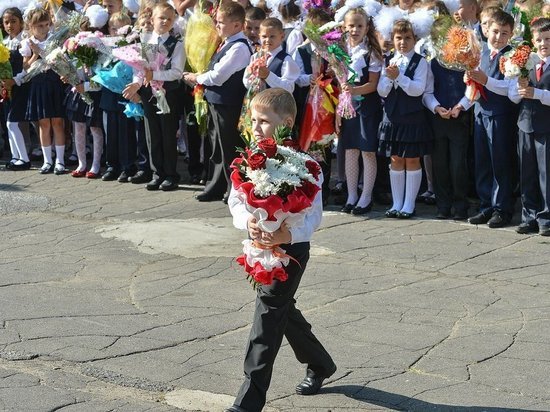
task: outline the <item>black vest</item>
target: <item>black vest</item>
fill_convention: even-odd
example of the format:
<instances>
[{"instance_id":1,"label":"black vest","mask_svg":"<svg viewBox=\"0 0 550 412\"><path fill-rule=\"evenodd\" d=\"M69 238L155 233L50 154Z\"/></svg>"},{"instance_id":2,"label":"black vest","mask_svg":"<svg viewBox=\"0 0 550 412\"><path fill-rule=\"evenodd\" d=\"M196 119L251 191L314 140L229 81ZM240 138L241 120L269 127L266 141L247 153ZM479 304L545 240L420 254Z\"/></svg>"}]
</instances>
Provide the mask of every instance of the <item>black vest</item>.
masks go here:
<instances>
[{"instance_id":1,"label":"black vest","mask_svg":"<svg viewBox=\"0 0 550 412\"><path fill-rule=\"evenodd\" d=\"M288 55L284 50L282 50L274 56L268 67L270 71L274 73L277 77L281 77L282 73L282 68L284 61Z\"/></svg>"},{"instance_id":2,"label":"black vest","mask_svg":"<svg viewBox=\"0 0 550 412\"><path fill-rule=\"evenodd\" d=\"M13 49L15 50L10 50L10 54L9 61L11 65L12 69L13 75L15 75L19 73L23 70L23 57L20 53L19 49Z\"/></svg>"},{"instance_id":3,"label":"black vest","mask_svg":"<svg viewBox=\"0 0 550 412\"><path fill-rule=\"evenodd\" d=\"M206 91L204 95L207 102L214 104L234 105L236 104L240 106L242 103L247 90L243 84L243 78L246 67L244 68L234 73L220 86L205 86ZM209 63L208 70L212 70L215 64L219 62L221 59L234 44L238 42L245 44L250 52L250 47L247 40L240 38L224 45L221 50L214 55Z\"/></svg>"},{"instance_id":4,"label":"black vest","mask_svg":"<svg viewBox=\"0 0 550 412\"><path fill-rule=\"evenodd\" d=\"M546 134L550 133L550 107L542 104L540 100L536 99L528 99L524 98L520 103L520 109L518 121L518 126L521 131L528 133L542 133ZM529 84L536 88L546 90L550 90L550 70L545 70L539 82L536 79L536 71L534 68L530 70L529 77Z\"/></svg>"},{"instance_id":5,"label":"black vest","mask_svg":"<svg viewBox=\"0 0 550 412\"><path fill-rule=\"evenodd\" d=\"M431 67L434 79L434 95L441 106L447 109L452 108L464 97L466 86L463 80L464 75L463 71L450 70L440 65L438 61L435 58L431 60Z\"/></svg>"},{"instance_id":6,"label":"black vest","mask_svg":"<svg viewBox=\"0 0 550 412\"><path fill-rule=\"evenodd\" d=\"M486 100L481 96L477 101L475 107L475 114L479 113L490 116L510 113L515 115L517 112L517 105L510 100L507 96L502 96L489 91L484 85L484 89L486 96ZM505 53L511 50L511 46L505 46L491 61L490 56L491 51L488 48L482 51L481 57L480 68L487 76L500 80L504 80L504 74L500 73L499 63L500 57Z\"/></svg>"},{"instance_id":7,"label":"black vest","mask_svg":"<svg viewBox=\"0 0 550 412\"><path fill-rule=\"evenodd\" d=\"M364 116L374 114L380 115L382 109L382 105L380 97L376 91L372 93L367 94L361 96L361 100L354 100L354 107L358 113ZM360 76L359 83L355 83L354 85L362 85L366 84L369 80L369 70L371 54L369 51L364 57L366 66L362 70ZM355 104L356 101L359 104Z\"/></svg>"},{"instance_id":8,"label":"black vest","mask_svg":"<svg viewBox=\"0 0 550 412\"><path fill-rule=\"evenodd\" d=\"M167 39L163 44L167 51L168 52L167 57L169 59L168 62L164 68L165 70L169 70L171 67L171 58L174 52L176 46L179 40L174 36L170 35ZM179 79L172 81L165 81L163 84L163 88L167 91L177 89L181 83Z\"/></svg>"},{"instance_id":9,"label":"black vest","mask_svg":"<svg viewBox=\"0 0 550 412\"><path fill-rule=\"evenodd\" d=\"M384 105L384 109L388 118L390 121L399 123L399 121L402 116L414 114L418 112L424 112L424 107L422 103L422 95L413 97L406 94L401 87L394 88L393 85L391 91L385 99ZM414 53L405 71L404 75L413 80L415 72L422 58L419 54Z\"/></svg>"}]
</instances>

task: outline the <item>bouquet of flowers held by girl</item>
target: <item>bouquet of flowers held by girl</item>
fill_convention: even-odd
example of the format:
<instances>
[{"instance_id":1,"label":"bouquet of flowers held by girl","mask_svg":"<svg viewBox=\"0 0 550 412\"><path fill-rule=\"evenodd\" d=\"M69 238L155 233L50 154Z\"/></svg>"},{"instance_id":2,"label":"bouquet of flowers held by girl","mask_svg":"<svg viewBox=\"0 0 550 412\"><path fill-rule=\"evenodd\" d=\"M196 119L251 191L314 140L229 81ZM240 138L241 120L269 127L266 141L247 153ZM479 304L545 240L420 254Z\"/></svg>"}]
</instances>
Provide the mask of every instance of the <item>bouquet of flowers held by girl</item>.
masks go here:
<instances>
[{"instance_id":1,"label":"bouquet of flowers held by girl","mask_svg":"<svg viewBox=\"0 0 550 412\"><path fill-rule=\"evenodd\" d=\"M195 8L194 12L190 17L187 24L185 39L185 48L187 61L194 72L200 74L207 70L209 63L217 48L220 42L213 19L208 13L204 12L204 6L203 1L199 1ZM195 116L197 123L200 136L207 134L206 133L208 106L204 98L204 86L196 84L193 91L195 111Z\"/></svg>"},{"instance_id":2,"label":"bouquet of flowers held by girl","mask_svg":"<svg viewBox=\"0 0 550 412\"><path fill-rule=\"evenodd\" d=\"M242 134L249 138L252 134L251 109L251 103L254 96L266 88L266 82L258 76L258 69L267 65L268 53L262 48L256 55L255 59L248 67L245 72L245 76L247 76L250 85L245 95L241 111L238 127Z\"/></svg>"},{"instance_id":3,"label":"bouquet of flowers held by girl","mask_svg":"<svg viewBox=\"0 0 550 412\"><path fill-rule=\"evenodd\" d=\"M111 54L111 49L104 45L102 41L103 35L101 32L81 32L74 36L69 38L65 41L63 46L70 58L75 59L77 68L91 69L97 66L102 66L110 61L108 56Z\"/></svg>"},{"instance_id":4,"label":"bouquet of flowers held by girl","mask_svg":"<svg viewBox=\"0 0 550 412\"><path fill-rule=\"evenodd\" d=\"M233 186L247 209L256 219L258 227L263 231L272 233L278 230L283 223L291 227L301 225L319 190L320 167L311 157L288 146L294 143L290 137L290 129L278 126L273 137L259 141L250 141L240 157L233 161L231 178ZM274 280L285 281L289 278L285 269L291 259L280 246L267 247L258 241L248 239L243 241L243 254L237 257L236 261L245 269L248 279L255 289L259 284L270 285Z\"/></svg>"},{"instance_id":5,"label":"bouquet of flowers held by girl","mask_svg":"<svg viewBox=\"0 0 550 412\"><path fill-rule=\"evenodd\" d=\"M10 52L8 48L2 43L2 34L0 30L0 82L6 79L12 79L13 75L12 67L10 61ZM10 95L10 90L2 86L0 92L0 102L9 99Z\"/></svg>"},{"instance_id":6,"label":"bouquet of flowers held by girl","mask_svg":"<svg viewBox=\"0 0 550 412\"><path fill-rule=\"evenodd\" d=\"M434 24L432 32L432 39L438 62L444 67L454 70L461 71L467 71L476 69L479 65L481 57L481 44L477 34L473 29L461 26L453 22L451 16L445 16L439 18ZM466 95L472 102L476 100L481 96L485 98L484 90L482 85L472 80L466 81Z\"/></svg>"},{"instance_id":7,"label":"bouquet of flowers held by girl","mask_svg":"<svg viewBox=\"0 0 550 412\"><path fill-rule=\"evenodd\" d=\"M322 58L328 61L330 68L333 70L338 81L341 85L354 82L357 74L350 66L351 58L348 53L345 39L347 35L341 31L340 23L335 22L331 22L319 27L310 22L306 22L303 29L304 33L315 47ZM356 115L352 100L352 94L348 91L341 91L338 98L338 104L336 110L337 114L343 118L347 119L352 118Z\"/></svg>"},{"instance_id":8,"label":"bouquet of flowers held by girl","mask_svg":"<svg viewBox=\"0 0 550 412\"><path fill-rule=\"evenodd\" d=\"M504 75L506 79L521 78L527 78L530 70L534 68L539 63L540 59L536 53L532 52L531 48L528 44L524 43L506 53L500 57L499 64L500 71Z\"/></svg>"},{"instance_id":9,"label":"bouquet of flowers held by girl","mask_svg":"<svg viewBox=\"0 0 550 412\"><path fill-rule=\"evenodd\" d=\"M133 68L137 70L137 75L143 80L145 77L145 70L157 71L162 69L168 61L168 52L165 47L147 43L144 37L141 43L131 44L113 49L112 53L115 58ZM157 114L166 114L170 113L170 108L166 99L166 94L163 85L164 81L152 80L150 84L153 94L156 99L156 105L159 110Z\"/></svg>"}]
</instances>

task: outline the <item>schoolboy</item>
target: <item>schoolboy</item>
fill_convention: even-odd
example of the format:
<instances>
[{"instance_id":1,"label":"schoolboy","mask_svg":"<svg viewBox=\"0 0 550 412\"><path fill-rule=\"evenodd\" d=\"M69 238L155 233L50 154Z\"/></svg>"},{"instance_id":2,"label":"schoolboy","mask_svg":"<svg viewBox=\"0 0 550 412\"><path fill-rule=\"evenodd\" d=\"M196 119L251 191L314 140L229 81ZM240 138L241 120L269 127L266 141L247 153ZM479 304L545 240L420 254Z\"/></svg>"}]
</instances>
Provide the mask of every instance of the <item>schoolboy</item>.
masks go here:
<instances>
[{"instance_id":1,"label":"schoolboy","mask_svg":"<svg viewBox=\"0 0 550 412\"><path fill-rule=\"evenodd\" d=\"M490 228L497 228L505 226L510 222L513 214L512 177L515 151L514 146L514 140L517 133L516 125L518 112L518 106L508 98L509 82L499 70L499 58L512 48L507 44L513 32L514 22L513 17L504 11L495 12L489 23L487 43L488 47L482 51L480 65L477 70L467 71L465 75L465 80L472 80L484 86L485 97L481 97L475 102L474 146L476 190L480 200L479 213L469 219L470 224L482 224L487 223Z\"/></svg>"},{"instance_id":2,"label":"schoolboy","mask_svg":"<svg viewBox=\"0 0 550 412\"><path fill-rule=\"evenodd\" d=\"M238 129L238 124L242 103L246 90L242 82L244 71L249 62L252 53L246 37L243 32L245 17L245 11L241 5L235 2L230 2L221 4L216 14L216 29L219 35L223 40L211 60L207 71L199 75L195 73L184 73L184 81L193 86L198 83L205 86L205 99L208 103L208 135L212 144L212 152L209 163L208 179L204 191L195 197L199 201L227 200L227 196L231 185L230 176L230 164L237 156L236 147L243 145Z\"/></svg>"},{"instance_id":3,"label":"schoolboy","mask_svg":"<svg viewBox=\"0 0 550 412\"><path fill-rule=\"evenodd\" d=\"M147 135L147 141L150 154L151 166L154 173L152 180L146 186L146 190L156 190L171 191L177 189L180 177L176 170L177 160L176 134L179 126L178 95L181 78L185 62L185 57L182 42L170 34L177 16L175 9L169 3L158 3L153 7L152 14L153 31L147 43L158 45L167 52L167 60L162 69L154 71L146 69L143 80L135 75L133 83L126 88L125 93L131 98L138 90L143 104ZM170 108L170 113L159 114L150 84L151 81L162 81L167 103Z\"/></svg>"},{"instance_id":4,"label":"schoolboy","mask_svg":"<svg viewBox=\"0 0 550 412\"><path fill-rule=\"evenodd\" d=\"M482 30L478 16L479 16L480 8L477 0L460 0L458 10L454 13L454 17L457 22L468 26L473 28L480 36L483 41L486 41L486 38Z\"/></svg>"},{"instance_id":5,"label":"schoolboy","mask_svg":"<svg viewBox=\"0 0 550 412\"><path fill-rule=\"evenodd\" d=\"M246 88L251 87L251 70L257 70L257 75L260 79L264 80L268 88L273 87L283 88L292 94L295 83L300 73L300 69L291 56L286 53L282 46L284 38L284 34L282 22L275 18L268 18L260 23L260 41L263 51L255 53L252 57L243 77L243 83ZM268 53L266 64L255 69L254 65L261 53Z\"/></svg>"},{"instance_id":6,"label":"schoolboy","mask_svg":"<svg viewBox=\"0 0 550 412\"><path fill-rule=\"evenodd\" d=\"M530 72L528 78L521 79L516 83L511 83L509 96L512 101L520 102L520 112L518 121L519 133L519 150L522 210L521 223L516 229L519 234L538 233L543 236L550 236L550 179L547 174L550 168L550 70L546 70L550 64L550 18L539 18L532 23L531 28L534 46L541 61Z\"/></svg>"},{"instance_id":7,"label":"schoolboy","mask_svg":"<svg viewBox=\"0 0 550 412\"><path fill-rule=\"evenodd\" d=\"M258 51L261 44L260 41L260 26L262 21L266 19L266 14L264 10L258 7L251 7L246 10L244 32L249 41L249 45L251 46L254 51Z\"/></svg>"},{"instance_id":8,"label":"schoolboy","mask_svg":"<svg viewBox=\"0 0 550 412\"><path fill-rule=\"evenodd\" d=\"M294 297L309 257L310 239L313 232L319 226L322 216L322 195L319 191L310 210L305 219L305 224L299 227L287 227L284 223L280 229L272 233L262 232L256 224L256 220L247 210L236 190L232 189L228 203L233 219L234 224L238 229L247 230L250 237L269 247L279 245L291 256L290 263L286 268L288 280L284 282L275 281L270 285L262 285L258 287L253 322L251 329L244 362L245 380L240 389L233 405L226 411L233 412L260 412L264 406L276 356L285 335L299 362L307 364L307 373L305 378L295 389L299 395L312 395L318 392L324 380L335 373L336 366L329 354L311 331L311 326L296 307ZM296 111L296 105L291 94L279 88L272 88L261 92L252 100L252 114L253 134L257 140L271 137L277 126L293 127Z\"/></svg>"}]
</instances>

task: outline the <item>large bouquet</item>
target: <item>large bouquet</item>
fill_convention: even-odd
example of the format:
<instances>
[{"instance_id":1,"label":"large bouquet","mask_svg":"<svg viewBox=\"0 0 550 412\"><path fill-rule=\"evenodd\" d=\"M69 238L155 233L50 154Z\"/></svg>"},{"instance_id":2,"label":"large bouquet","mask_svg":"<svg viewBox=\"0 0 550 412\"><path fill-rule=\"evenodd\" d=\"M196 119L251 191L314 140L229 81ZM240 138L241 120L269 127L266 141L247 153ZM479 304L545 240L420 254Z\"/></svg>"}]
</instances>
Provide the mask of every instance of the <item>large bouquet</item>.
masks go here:
<instances>
[{"instance_id":1,"label":"large bouquet","mask_svg":"<svg viewBox=\"0 0 550 412\"><path fill-rule=\"evenodd\" d=\"M501 73L504 74L505 78L510 79L519 77L523 78L527 78L531 69L533 69L540 60L537 54L532 52L531 47L527 44L520 44L517 48L513 49L501 56L499 63Z\"/></svg>"},{"instance_id":2,"label":"large bouquet","mask_svg":"<svg viewBox=\"0 0 550 412\"><path fill-rule=\"evenodd\" d=\"M187 24L185 39L185 46L187 62L193 71L200 74L206 71L210 61L215 52L220 41L212 17L203 11L203 2L200 0L193 13L190 17ZM195 115L200 135L205 135L208 107L204 97L204 86L200 85L196 85L193 92L195 109Z\"/></svg>"},{"instance_id":3,"label":"large bouquet","mask_svg":"<svg viewBox=\"0 0 550 412\"><path fill-rule=\"evenodd\" d=\"M133 44L113 49L113 53L114 57L137 70L137 77L144 78L146 69L156 71L162 69L168 60L166 47L154 45L143 41L141 43ZM163 87L163 81L152 80L150 84L153 94L156 99L156 105L159 110L157 114L166 114L170 113L170 108L167 102L165 91Z\"/></svg>"},{"instance_id":4,"label":"large bouquet","mask_svg":"<svg viewBox=\"0 0 550 412\"><path fill-rule=\"evenodd\" d=\"M303 31L304 33L316 48L321 57L328 61L329 65L333 70L338 81L342 85L349 83L353 83L357 75L354 70L350 67L351 58L347 52L346 39L346 34L342 32L340 23L335 22L331 22L319 27L310 22L306 22ZM348 91L341 91L336 110L339 116L347 119L352 118L356 115L352 100L352 94Z\"/></svg>"},{"instance_id":5,"label":"large bouquet","mask_svg":"<svg viewBox=\"0 0 550 412\"><path fill-rule=\"evenodd\" d=\"M12 79L13 75L12 67L10 61L10 52L8 48L2 43L2 35L0 30L0 81L7 79ZM0 101L8 99L10 94L9 90L3 87L0 91Z\"/></svg>"},{"instance_id":6,"label":"large bouquet","mask_svg":"<svg viewBox=\"0 0 550 412\"><path fill-rule=\"evenodd\" d=\"M247 136L247 141L252 134L251 111L251 103L254 96L266 88L266 82L258 76L258 69L265 66L268 58L268 53L262 49L256 54L254 62L253 60L245 72L245 76L248 78L250 86L248 88L243 101L238 127L242 134Z\"/></svg>"},{"instance_id":7,"label":"large bouquet","mask_svg":"<svg viewBox=\"0 0 550 412\"><path fill-rule=\"evenodd\" d=\"M440 18L434 25L434 29L432 32L432 38L434 47L438 61L442 66L452 70L463 71L474 70L479 66L481 55L481 45L477 35L473 29L464 27L450 21L451 17ZM467 80L466 95L471 101L477 100L480 95L485 96L484 90L482 85L472 80Z\"/></svg>"},{"instance_id":8,"label":"large bouquet","mask_svg":"<svg viewBox=\"0 0 550 412\"><path fill-rule=\"evenodd\" d=\"M103 43L101 39L104 35L100 32L80 32L75 36L68 38L64 43L64 48L69 56L77 61L76 66L79 68L85 68L90 69L97 65L107 61L108 59L107 55L111 51Z\"/></svg>"},{"instance_id":9,"label":"large bouquet","mask_svg":"<svg viewBox=\"0 0 550 412\"><path fill-rule=\"evenodd\" d=\"M272 138L250 143L241 156L233 161L231 179L234 188L250 213L256 218L258 227L265 232L275 232L284 223L289 226L298 226L302 225L307 212L311 206L319 190L318 182L321 171L319 165L307 155L297 151L291 147L286 146L290 130L280 126ZM254 287L260 284L269 285L275 280L285 281L288 276L284 268L288 265L291 258L279 246L268 247L255 240L243 240L243 255L237 256L237 261L246 271L247 277Z\"/></svg>"}]
</instances>

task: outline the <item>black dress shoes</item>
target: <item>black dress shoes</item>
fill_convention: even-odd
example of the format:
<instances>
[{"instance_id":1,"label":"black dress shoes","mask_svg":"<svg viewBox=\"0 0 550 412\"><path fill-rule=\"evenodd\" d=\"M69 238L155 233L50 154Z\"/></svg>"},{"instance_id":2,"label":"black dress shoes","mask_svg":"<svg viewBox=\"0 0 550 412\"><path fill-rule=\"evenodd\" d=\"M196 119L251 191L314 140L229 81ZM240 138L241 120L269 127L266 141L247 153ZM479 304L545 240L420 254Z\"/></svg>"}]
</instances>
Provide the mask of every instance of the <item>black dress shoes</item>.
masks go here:
<instances>
[{"instance_id":1,"label":"black dress shoes","mask_svg":"<svg viewBox=\"0 0 550 412\"><path fill-rule=\"evenodd\" d=\"M451 216L451 211L448 209L438 209L438 211L436 215L436 219L443 220L449 219Z\"/></svg>"},{"instance_id":2,"label":"black dress shoes","mask_svg":"<svg viewBox=\"0 0 550 412\"><path fill-rule=\"evenodd\" d=\"M121 183L125 183L129 182L129 180L130 176L129 176L128 172L124 171L123 170L119 176L118 175L117 181Z\"/></svg>"},{"instance_id":3,"label":"black dress shoes","mask_svg":"<svg viewBox=\"0 0 550 412\"><path fill-rule=\"evenodd\" d=\"M397 218L399 215L399 211L398 211L394 209L389 209L385 212L385 216L389 218Z\"/></svg>"},{"instance_id":4,"label":"black dress shoes","mask_svg":"<svg viewBox=\"0 0 550 412\"><path fill-rule=\"evenodd\" d=\"M538 233L539 233L539 235L547 237L550 236L550 227L546 226L541 226Z\"/></svg>"},{"instance_id":5,"label":"black dress shoes","mask_svg":"<svg viewBox=\"0 0 550 412\"><path fill-rule=\"evenodd\" d=\"M161 185L163 181L159 178L153 178L148 184L147 182L146 188L147 190L152 191L158 190Z\"/></svg>"},{"instance_id":6,"label":"black dress shoes","mask_svg":"<svg viewBox=\"0 0 550 412\"><path fill-rule=\"evenodd\" d=\"M341 208L341 212L350 214L354 208L354 205L350 204L346 204L345 206Z\"/></svg>"},{"instance_id":7,"label":"black dress shoes","mask_svg":"<svg viewBox=\"0 0 550 412\"><path fill-rule=\"evenodd\" d=\"M509 224L511 220L511 217L507 214L497 210L495 210L490 218L487 223L489 228L500 228L505 226Z\"/></svg>"},{"instance_id":8,"label":"black dress shoes","mask_svg":"<svg viewBox=\"0 0 550 412\"><path fill-rule=\"evenodd\" d=\"M409 219L415 216L415 210L411 211L413 212L407 212L399 211L397 217L400 219Z\"/></svg>"},{"instance_id":9,"label":"black dress shoes","mask_svg":"<svg viewBox=\"0 0 550 412\"><path fill-rule=\"evenodd\" d=\"M112 181L117 180L120 174L119 172L113 169L110 168L106 170L106 172L102 175L101 179L104 181Z\"/></svg>"},{"instance_id":10,"label":"black dress shoes","mask_svg":"<svg viewBox=\"0 0 550 412\"><path fill-rule=\"evenodd\" d=\"M163 191L172 191L177 189L178 188L178 184L175 180L171 178L166 178L160 185L160 189Z\"/></svg>"},{"instance_id":11,"label":"black dress shoes","mask_svg":"<svg viewBox=\"0 0 550 412\"><path fill-rule=\"evenodd\" d=\"M351 214L354 215L363 215L371 211L372 209L372 200L367 206L363 207L361 207L357 206L352 209Z\"/></svg>"},{"instance_id":12,"label":"black dress shoes","mask_svg":"<svg viewBox=\"0 0 550 412\"><path fill-rule=\"evenodd\" d=\"M484 224L488 222L491 217L482 212L481 212L469 218L468 221L471 224L476 224L476 225L480 224Z\"/></svg>"},{"instance_id":13,"label":"black dress shoes","mask_svg":"<svg viewBox=\"0 0 550 412\"><path fill-rule=\"evenodd\" d=\"M31 163L30 161L26 162L22 161L24 162L20 164L9 162L5 164L6 169L11 170L17 171L22 170L29 170L31 167Z\"/></svg>"},{"instance_id":14,"label":"black dress shoes","mask_svg":"<svg viewBox=\"0 0 550 412\"><path fill-rule=\"evenodd\" d=\"M134 184L141 184L149 182L151 180L152 176L151 172L147 172L142 170L139 170L136 174L128 178L128 181Z\"/></svg>"},{"instance_id":15,"label":"black dress shoes","mask_svg":"<svg viewBox=\"0 0 550 412\"><path fill-rule=\"evenodd\" d=\"M334 374L336 370L336 365L333 365L333 368L324 375L315 375L312 371L308 369L306 376L301 383L296 386L296 393L300 395L313 395L319 392L324 380L328 378Z\"/></svg>"},{"instance_id":16,"label":"black dress shoes","mask_svg":"<svg viewBox=\"0 0 550 412\"><path fill-rule=\"evenodd\" d=\"M206 202L222 200L223 199L223 195L215 195L208 192L203 192L199 194L194 197L200 202Z\"/></svg>"},{"instance_id":17,"label":"black dress shoes","mask_svg":"<svg viewBox=\"0 0 550 412\"><path fill-rule=\"evenodd\" d=\"M519 225L515 228L516 233L521 234L537 233L539 229L537 223L535 222L524 222Z\"/></svg>"},{"instance_id":18,"label":"black dress shoes","mask_svg":"<svg viewBox=\"0 0 550 412\"><path fill-rule=\"evenodd\" d=\"M458 221L462 221L467 220L468 216L468 214L467 210L455 210L455 212L453 216L453 220Z\"/></svg>"}]
</instances>

